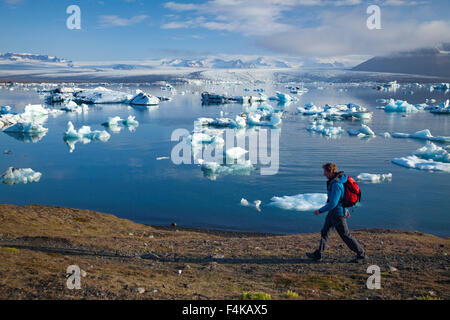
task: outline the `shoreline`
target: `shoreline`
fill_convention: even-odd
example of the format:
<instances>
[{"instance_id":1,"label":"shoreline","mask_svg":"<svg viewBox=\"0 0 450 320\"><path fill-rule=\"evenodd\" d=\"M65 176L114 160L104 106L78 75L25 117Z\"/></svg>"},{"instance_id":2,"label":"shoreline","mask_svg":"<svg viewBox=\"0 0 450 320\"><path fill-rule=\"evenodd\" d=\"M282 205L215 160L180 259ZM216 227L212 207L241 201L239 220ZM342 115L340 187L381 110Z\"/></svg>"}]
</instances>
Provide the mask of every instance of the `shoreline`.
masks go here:
<instances>
[{"instance_id":1,"label":"shoreline","mask_svg":"<svg viewBox=\"0 0 450 320\"><path fill-rule=\"evenodd\" d=\"M450 239L413 231L378 229L352 230L352 234L365 246L369 258L358 264L348 263L355 256L334 232L331 237L322 262L311 262L304 253L313 251L319 243L320 234L269 234L164 226L147 226L108 214L85 210L36 205L21 206L0 204L0 299L76 299L132 299L193 300L203 299L236 300L252 297L245 293L251 292L258 296L267 295L276 300L296 299L445 299L450 299L450 259L448 255ZM382 290L370 290L366 288L367 267L376 264L381 270ZM68 275L65 270L71 265L78 265L82 271L81 290L69 290L66 286Z\"/></svg>"}]
</instances>

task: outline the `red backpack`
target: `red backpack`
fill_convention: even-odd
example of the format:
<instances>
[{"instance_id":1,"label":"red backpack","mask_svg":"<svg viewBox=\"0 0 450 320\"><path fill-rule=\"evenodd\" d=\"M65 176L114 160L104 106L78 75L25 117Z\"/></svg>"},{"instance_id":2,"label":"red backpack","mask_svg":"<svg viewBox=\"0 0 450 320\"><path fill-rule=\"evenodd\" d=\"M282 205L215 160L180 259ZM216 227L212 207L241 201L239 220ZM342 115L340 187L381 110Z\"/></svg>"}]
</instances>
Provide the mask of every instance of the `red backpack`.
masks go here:
<instances>
[{"instance_id":1,"label":"red backpack","mask_svg":"<svg viewBox=\"0 0 450 320\"><path fill-rule=\"evenodd\" d=\"M354 179L352 177L348 176L347 182L343 184L344 186L344 191L345 189L343 201L342 203L344 208L348 208L352 207L356 205L356 203L361 201L361 191L358 185Z\"/></svg>"}]
</instances>

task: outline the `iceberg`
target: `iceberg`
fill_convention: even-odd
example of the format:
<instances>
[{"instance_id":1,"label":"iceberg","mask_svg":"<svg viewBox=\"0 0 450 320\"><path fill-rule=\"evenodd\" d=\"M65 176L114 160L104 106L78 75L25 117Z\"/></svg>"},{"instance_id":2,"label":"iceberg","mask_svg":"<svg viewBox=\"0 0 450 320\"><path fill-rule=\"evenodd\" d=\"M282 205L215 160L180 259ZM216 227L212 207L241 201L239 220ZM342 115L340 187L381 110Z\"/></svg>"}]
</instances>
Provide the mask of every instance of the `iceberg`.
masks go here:
<instances>
[{"instance_id":1,"label":"iceberg","mask_svg":"<svg viewBox=\"0 0 450 320\"><path fill-rule=\"evenodd\" d=\"M250 160L245 161L241 163L233 164L220 164L216 162L209 162L202 160L204 159L199 159L198 161L205 176L211 180L215 180L219 176L229 175L233 174L242 175L248 175L256 168L251 164Z\"/></svg>"},{"instance_id":2,"label":"iceberg","mask_svg":"<svg viewBox=\"0 0 450 320\"><path fill-rule=\"evenodd\" d=\"M39 182L40 179L42 175L40 172L36 172L29 168L22 169L10 167L7 170L1 177L3 178L3 183L11 186L17 184L23 183L24 184L35 182Z\"/></svg>"},{"instance_id":3,"label":"iceberg","mask_svg":"<svg viewBox=\"0 0 450 320\"><path fill-rule=\"evenodd\" d=\"M427 145L415 151L413 154L414 155L427 160L433 160L437 162L439 162L450 163L450 153L443 148L435 145L434 143L428 141Z\"/></svg>"},{"instance_id":4,"label":"iceberg","mask_svg":"<svg viewBox=\"0 0 450 320\"><path fill-rule=\"evenodd\" d=\"M7 114L11 112L11 107L9 106L1 106L0 109L0 115Z\"/></svg>"},{"instance_id":5,"label":"iceberg","mask_svg":"<svg viewBox=\"0 0 450 320\"><path fill-rule=\"evenodd\" d=\"M275 197L271 198L271 202L268 206L274 206L285 210L308 211L313 211L319 209L326 204L327 200L327 194L317 193L308 193L306 194L300 194L293 196L289 196Z\"/></svg>"},{"instance_id":6,"label":"iceberg","mask_svg":"<svg viewBox=\"0 0 450 320\"><path fill-rule=\"evenodd\" d=\"M450 90L450 83L440 83L442 84L435 85L430 87L430 91L437 90L441 91L445 91Z\"/></svg>"},{"instance_id":7,"label":"iceberg","mask_svg":"<svg viewBox=\"0 0 450 320\"><path fill-rule=\"evenodd\" d=\"M384 107L385 112L394 112L411 113L419 111L414 105L408 103L407 101L390 99L388 104Z\"/></svg>"},{"instance_id":8,"label":"iceberg","mask_svg":"<svg viewBox=\"0 0 450 320\"><path fill-rule=\"evenodd\" d=\"M48 129L43 127L41 124L28 122L30 123L24 123L20 122L22 123L17 123L11 126L4 130L5 132L14 133L22 133L30 135L34 135L38 134L47 133Z\"/></svg>"},{"instance_id":9,"label":"iceberg","mask_svg":"<svg viewBox=\"0 0 450 320\"><path fill-rule=\"evenodd\" d=\"M392 180L392 173L384 174L374 174L366 173L362 173L357 176L357 180L365 182L374 183L380 183L387 180L389 181Z\"/></svg>"},{"instance_id":10,"label":"iceberg","mask_svg":"<svg viewBox=\"0 0 450 320\"><path fill-rule=\"evenodd\" d=\"M250 202L244 198L242 198L240 202L241 205L247 207L255 207L256 210L260 212L261 211L260 206L262 202L260 200L256 200L252 203L248 203Z\"/></svg>"},{"instance_id":11,"label":"iceberg","mask_svg":"<svg viewBox=\"0 0 450 320\"><path fill-rule=\"evenodd\" d=\"M137 90L136 92L136 96L132 98L130 102L128 102L132 105L146 105L144 106L151 105L157 105L160 103L160 99L157 97L145 93L140 90Z\"/></svg>"},{"instance_id":12,"label":"iceberg","mask_svg":"<svg viewBox=\"0 0 450 320\"><path fill-rule=\"evenodd\" d=\"M68 122L66 133L65 131L63 140L68 144L70 152L73 152L75 148L75 144L80 141L84 144L87 144L93 141L97 141L106 142L110 139L110 135L108 132L95 130L96 131L91 131L91 128L88 126L83 126L77 131L74 127L71 121Z\"/></svg>"},{"instance_id":13,"label":"iceberg","mask_svg":"<svg viewBox=\"0 0 450 320\"><path fill-rule=\"evenodd\" d=\"M430 111L431 113L442 114L450 114L450 108L449 104L450 100L447 99L446 101L436 106L432 109Z\"/></svg>"},{"instance_id":14,"label":"iceberg","mask_svg":"<svg viewBox=\"0 0 450 320\"><path fill-rule=\"evenodd\" d=\"M280 125L281 125L282 121L281 117L275 114L271 114L267 116L261 113L253 112L255 113L250 113L247 115L248 123L249 125L254 126L267 126L276 127ZM270 118L267 120L261 120L264 118Z\"/></svg>"},{"instance_id":15,"label":"iceberg","mask_svg":"<svg viewBox=\"0 0 450 320\"><path fill-rule=\"evenodd\" d=\"M425 129L412 134L400 133L393 133L390 135L394 138L406 138L419 139L433 141L443 142L450 143L450 137L441 136L435 137L432 135L429 129Z\"/></svg>"},{"instance_id":16,"label":"iceberg","mask_svg":"<svg viewBox=\"0 0 450 320\"><path fill-rule=\"evenodd\" d=\"M82 113L86 113L90 110L89 109L88 105L84 104L83 104L80 106L73 101L70 101L62 107L61 106L60 110L69 112Z\"/></svg>"},{"instance_id":17,"label":"iceberg","mask_svg":"<svg viewBox=\"0 0 450 320\"><path fill-rule=\"evenodd\" d=\"M319 114L323 112L324 112L324 108L321 108L317 106L312 103L307 103L303 108L299 107L297 108L298 112L303 114L306 115L312 115Z\"/></svg>"},{"instance_id":18,"label":"iceberg","mask_svg":"<svg viewBox=\"0 0 450 320\"><path fill-rule=\"evenodd\" d=\"M86 89L78 92L74 94L74 101L81 103L92 104L102 104L123 103L127 103L134 97L122 92L112 90L102 87L98 87L93 89Z\"/></svg>"},{"instance_id":19,"label":"iceberg","mask_svg":"<svg viewBox=\"0 0 450 320\"><path fill-rule=\"evenodd\" d=\"M233 159L239 159L245 156L248 152L248 151L240 147L235 147L233 148L227 149L225 153L228 158Z\"/></svg>"},{"instance_id":20,"label":"iceberg","mask_svg":"<svg viewBox=\"0 0 450 320\"><path fill-rule=\"evenodd\" d=\"M450 163L446 163L423 159L413 155L409 156L400 158L396 158L392 160L393 163L404 167L428 171L440 171L450 173Z\"/></svg>"},{"instance_id":21,"label":"iceberg","mask_svg":"<svg viewBox=\"0 0 450 320\"><path fill-rule=\"evenodd\" d=\"M375 136L375 134L371 129L371 128L366 125L362 124L360 128L358 129L352 129L348 130L348 133L353 136Z\"/></svg>"},{"instance_id":22,"label":"iceberg","mask_svg":"<svg viewBox=\"0 0 450 320\"><path fill-rule=\"evenodd\" d=\"M333 136L337 136L343 133L344 132L342 128L340 127L325 127L324 125L316 123L311 124L313 125L307 127L307 130L310 131L316 132L330 137Z\"/></svg>"}]
</instances>

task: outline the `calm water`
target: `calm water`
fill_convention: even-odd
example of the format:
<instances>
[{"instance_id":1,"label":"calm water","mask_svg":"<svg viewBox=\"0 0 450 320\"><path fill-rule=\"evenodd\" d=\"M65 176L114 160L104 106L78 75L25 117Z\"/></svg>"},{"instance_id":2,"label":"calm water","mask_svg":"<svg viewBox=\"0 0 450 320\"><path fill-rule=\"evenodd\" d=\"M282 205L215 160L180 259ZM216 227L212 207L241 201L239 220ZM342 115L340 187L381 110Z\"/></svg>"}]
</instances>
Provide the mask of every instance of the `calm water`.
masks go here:
<instances>
[{"instance_id":1,"label":"calm water","mask_svg":"<svg viewBox=\"0 0 450 320\"><path fill-rule=\"evenodd\" d=\"M365 106L374 112L373 120L368 124L377 133L388 131L412 133L427 128L436 136L441 135L450 136L450 116L438 115L422 112L403 117L376 109L376 99L393 97L415 103L424 103L426 98L434 98L439 102L450 95L439 92L430 93L427 86L423 89L401 89L394 93L380 92L368 87L356 87L352 85L323 85L325 90L317 90L314 85L305 84L311 90L300 98L300 102L289 105L281 127L279 173L272 176L262 176L258 170L247 176L233 175L219 177L214 181L207 179L197 165L175 165L169 160L156 161L157 157L169 156L176 143L170 141L172 131L178 128L192 130L194 120L199 117L218 117L221 110L233 117L244 109L242 105L202 106L199 95L191 93L205 88L180 87L177 92L186 91L185 95L174 95L173 101L161 103L159 108L147 110L129 108L125 105L92 106L86 115L64 114L56 118L50 117L45 125L50 132L38 143L26 143L4 133L0 134L0 172L10 167L30 168L43 174L40 183L10 186L0 184L0 203L40 204L97 210L148 224L169 224L176 221L177 225L237 230L283 233L315 232L320 230L324 216L315 217L311 212L286 211L266 206L272 197L305 193L325 192L325 183L321 168L321 163L333 161L349 174L355 176L362 172L375 173L393 173L393 181L380 184L362 184L363 201L353 214L349 222L351 228L389 228L415 230L445 236L450 236L450 175L446 173L433 173L403 168L390 163L393 158L407 156L425 143L407 139L386 139L379 137L369 140L360 140L345 133L336 139L330 139L308 132L309 118L297 114L296 108L311 101L318 105L353 102ZM112 133L108 143L94 142L85 145L78 143L74 152L70 153L62 138L68 121L72 121L77 128L87 124L94 130L103 130L102 123L112 116L124 118L133 114L141 124L134 133L125 129L118 133ZM32 91L2 89L0 93L0 105L10 105L20 112L26 103L43 103L43 97ZM251 200L263 200L262 212L239 205L241 197ZM218 86L216 91L242 95L244 86ZM334 124L346 130L359 127L359 122L346 121ZM167 93L153 87L146 90L160 96ZM3 150L12 150L12 155L3 154ZM413 96L404 92L414 90ZM267 88L270 95L275 88Z\"/></svg>"}]
</instances>

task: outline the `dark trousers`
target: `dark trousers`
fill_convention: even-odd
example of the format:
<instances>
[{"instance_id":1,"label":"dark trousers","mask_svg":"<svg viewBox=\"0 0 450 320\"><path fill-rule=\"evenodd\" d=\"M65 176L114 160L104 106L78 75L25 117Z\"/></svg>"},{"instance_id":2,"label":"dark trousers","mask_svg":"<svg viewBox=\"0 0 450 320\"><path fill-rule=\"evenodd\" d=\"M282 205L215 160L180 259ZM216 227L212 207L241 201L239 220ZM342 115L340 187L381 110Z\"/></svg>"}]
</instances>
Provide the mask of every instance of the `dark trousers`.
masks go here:
<instances>
[{"instance_id":1,"label":"dark trousers","mask_svg":"<svg viewBox=\"0 0 450 320\"><path fill-rule=\"evenodd\" d=\"M347 225L346 218L341 216L335 211L330 211L327 216L323 227L321 231L321 239L320 243L319 248L316 252L317 257L321 257L322 252L324 251L331 231L335 228L342 240L345 242L349 249L358 254L358 256L364 256L365 254L363 247L359 243L350 233Z\"/></svg>"}]
</instances>

